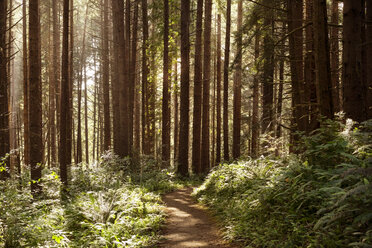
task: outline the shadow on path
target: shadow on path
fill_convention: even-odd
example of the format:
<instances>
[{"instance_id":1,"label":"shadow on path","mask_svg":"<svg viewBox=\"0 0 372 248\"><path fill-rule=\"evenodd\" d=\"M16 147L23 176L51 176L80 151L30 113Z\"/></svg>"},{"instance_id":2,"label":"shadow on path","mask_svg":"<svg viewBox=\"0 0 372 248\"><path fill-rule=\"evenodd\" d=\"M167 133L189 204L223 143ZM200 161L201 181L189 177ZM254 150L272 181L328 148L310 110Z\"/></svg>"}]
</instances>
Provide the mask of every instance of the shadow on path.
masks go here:
<instances>
[{"instance_id":1,"label":"shadow on path","mask_svg":"<svg viewBox=\"0 0 372 248\"><path fill-rule=\"evenodd\" d=\"M196 248L194 247L203 248L232 248L236 246L226 244L220 237L215 223L206 211L202 209L202 207L195 202L190 195L192 191L192 188L185 188L171 193L164 196L163 200L166 204L168 217L165 230L164 231L164 236L165 240L158 245L163 248Z\"/></svg>"}]
</instances>

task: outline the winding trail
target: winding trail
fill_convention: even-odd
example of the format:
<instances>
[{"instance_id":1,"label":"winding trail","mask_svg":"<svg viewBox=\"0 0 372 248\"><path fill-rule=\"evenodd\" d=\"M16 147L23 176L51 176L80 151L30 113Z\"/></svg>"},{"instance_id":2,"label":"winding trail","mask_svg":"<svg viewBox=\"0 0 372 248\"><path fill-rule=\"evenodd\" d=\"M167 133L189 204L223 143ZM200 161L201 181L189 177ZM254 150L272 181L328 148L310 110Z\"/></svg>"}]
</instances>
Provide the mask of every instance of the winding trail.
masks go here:
<instances>
[{"instance_id":1,"label":"winding trail","mask_svg":"<svg viewBox=\"0 0 372 248\"><path fill-rule=\"evenodd\" d=\"M186 188L168 194L163 197L163 201L165 202L167 207L166 210L168 217L166 227L164 231L164 240L160 244L161 248L220 248L236 248L236 247L223 241L219 234L216 224L208 213L198 204L194 201L190 195L192 191L192 188Z\"/></svg>"}]
</instances>

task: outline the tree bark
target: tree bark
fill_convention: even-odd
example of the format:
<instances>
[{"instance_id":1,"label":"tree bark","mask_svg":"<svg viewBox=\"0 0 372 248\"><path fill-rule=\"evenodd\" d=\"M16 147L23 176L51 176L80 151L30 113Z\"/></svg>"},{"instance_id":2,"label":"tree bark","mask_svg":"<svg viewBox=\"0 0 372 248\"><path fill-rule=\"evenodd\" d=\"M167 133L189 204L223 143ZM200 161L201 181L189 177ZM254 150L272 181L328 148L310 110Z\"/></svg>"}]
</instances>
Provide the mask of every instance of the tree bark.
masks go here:
<instances>
[{"instance_id":1,"label":"tree bark","mask_svg":"<svg viewBox=\"0 0 372 248\"><path fill-rule=\"evenodd\" d=\"M330 58L328 37L327 16L327 11L326 0L314 0L314 14L313 18L314 32L314 41L316 81L319 111L321 115L331 119L334 117L333 103L332 92L332 86L330 64Z\"/></svg>"},{"instance_id":2,"label":"tree bark","mask_svg":"<svg viewBox=\"0 0 372 248\"><path fill-rule=\"evenodd\" d=\"M194 174L201 174L201 129L202 107L202 88L203 84L202 65L203 65L202 58L202 52L203 16L203 0L197 0L197 9L196 32L195 46L194 79L194 94L193 117L193 121L192 160L192 170Z\"/></svg>"},{"instance_id":3,"label":"tree bark","mask_svg":"<svg viewBox=\"0 0 372 248\"><path fill-rule=\"evenodd\" d=\"M252 117L252 130L251 151L251 156L255 158L256 157L258 156L259 144L259 132L260 128L259 123L259 82L258 77L259 79L259 72L258 74L259 68L259 63L258 63L260 47L260 40L259 42L260 35L258 25L256 25L255 44L254 54L256 71L257 71L255 76L254 74L253 85L253 96Z\"/></svg>"},{"instance_id":4,"label":"tree bark","mask_svg":"<svg viewBox=\"0 0 372 248\"><path fill-rule=\"evenodd\" d=\"M29 118L30 144L31 144L30 151L31 181L31 190L35 195L42 189L38 182L41 177L41 172L43 160L43 151L42 128L42 104L41 71L40 31L39 0L30 0L29 5L29 66L30 64L29 77L30 82L29 89L29 106L32 106L33 111Z\"/></svg>"},{"instance_id":5,"label":"tree bark","mask_svg":"<svg viewBox=\"0 0 372 248\"><path fill-rule=\"evenodd\" d=\"M216 156L215 163L218 164L221 162L221 16L222 15L218 14L217 21L217 83L216 81L217 87L217 97L216 102L217 100L216 113L216 144Z\"/></svg>"},{"instance_id":6,"label":"tree bark","mask_svg":"<svg viewBox=\"0 0 372 248\"><path fill-rule=\"evenodd\" d=\"M304 94L307 107L310 116L306 116L306 121L308 124L307 131L309 132L319 127L318 114L318 108L316 90L315 79L316 81L315 70L314 43L314 25L308 25L305 30L306 44L305 60L304 67L304 71L305 89ZM313 22L313 0L306 0L306 24L309 24Z\"/></svg>"},{"instance_id":7,"label":"tree bark","mask_svg":"<svg viewBox=\"0 0 372 248\"><path fill-rule=\"evenodd\" d=\"M174 156L174 164L176 164L178 156L178 152L179 128L179 110L178 91L179 90L178 83L178 63L179 62L175 61L174 70L175 79L174 86L174 131Z\"/></svg>"},{"instance_id":8,"label":"tree bark","mask_svg":"<svg viewBox=\"0 0 372 248\"><path fill-rule=\"evenodd\" d=\"M340 83L339 76L340 78L339 71L339 58L340 54L339 47L339 27L331 27L330 41L331 61L331 69L332 91L332 96L333 100L334 112L338 112L341 110L340 103ZM339 1L335 0L333 0L332 3L332 8L331 23L338 25L339 21L339 9L338 5Z\"/></svg>"},{"instance_id":9,"label":"tree bark","mask_svg":"<svg viewBox=\"0 0 372 248\"><path fill-rule=\"evenodd\" d=\"M29 94L29 89L28 66L28 57L27 34L27 21L26 0L23 0L23 4L22 8L23 14L23 93L24 99L23 97L24 109L23 115L24 127L24 164L28 166L30 162L29 157L30 144L29 141L29 102L28 98ZM53 23L53 33L54 31L54 21ZM54 8L53 10L53 15L54 13ZM0 95L2 95L1 92Z\"/></svg>"},{"instance_id":10,"label":"tree bark","mask_svg":"<svg viewBox=\"0 0 372 248\"><path fill-rule=\"evenodd\" d=\"M149 38L148 29L148 19L147 0L142 0L142 25L143 33L142 56L142 149L144 154L148 154L150 153L149 149L146 126L147 122L147 108L148 104L147 93L149 68L147 52L148 48L148 36Z\"/></svg>"},{"instance_id":11,"label":"tree bark","mask_svg":"<svg viewBox=\"0 0 372 248\"><path fill-rule=\"evenodd\" d=\"M5 158L6 154L10 152L10 147L9 124L8 99L8 81L7 64L6 29L7 7L7 1L4 0L0 2L0 159L5 162L5 165L9 165L9 159L3 160ZM6 171L0 172L0 179L4 179L8 176Z\"/></svg>"},{"instance_id":12,"label":"tree bark","mask_svg":"<svg viewBox=\"0 0 372 248\"><path fill-rule=\"evenodd\" d=\"M212 0L205 0L205 10L204 33L204 52L203 75L203 101L202 124L202 135L201 158L201 173L205 174L209 172L210 166L210 110L209 112L210 104L210 92L211 70L211 38L212 16Z\"/></svg>"},{"instance_id":13,"label":"tree bark","mask_svg":"<svg viewBox=\"0 0 372 248\"><path fill-rule=\"evenodd\" d=\"M118 148L114 150L116 150L119 156L124 157L129 155L129 151L128 120L128 89L125 78L126 66L125 55L124 24L124 5L123 1L117 0L112 0L113 22L114 24L113 29L114 37L114 41L118 46L117 72L118 86L115 90L119 90L119 107L120 121L116 124L120 125L116 128L119 128Z\"/></svg>"},{"instance_id":14,"label":"tree bark","mask_svg":"<svg viewBox=\"0 0 372 248\"><path fill-rule=\"evenodd\" d=\"M237 46L237 50L236 67L234 85L234 95L233 118L233 145L232 149L233 155L233 159L237 159L240 157L241 121L241 103L242 71L242 32L241 27L242 29L243 9L243 1L239 0L238 5L238 9L237 32L237 41L236 39Z\"/></svg>"},{"instance_id":15,"label":"tree bark","mask_svg":"<svg viewBox=\"0 0 372 248\"><path fill-rule=\"evenodd\" d=\"M61 180L66 187L68 183L67 172L67 166L71 163L71 159L70 162L67 157L67 134L68 130L67 121L69 108L67 103L66 105L66 101L69 97L69 34L69 4L69 0L63 0L63 27L62 50L62 79L61 84L60 121L60 137L59 152L60 170L60 174Z\"/></svg>"},{"instance_id":16,"label":"tree bark","mask_svg":"<svg viewBox=\"0 0 372 248\"><path fill-rule=\"evenodd\" d=\"M190 67L189 53L190 53L189 29L190 21L190 0L182 0L181 3L181 85L180 122L179 149L177 173L183 176L189 176L188 167L188 160L189 128L189 89Z\"/></svg>"},{"instance_id":17,"label":"tree bark","mask_svg":"<svg viewBox=\"0 0 372 248\"><path fill-rule=\"evenodd\" d=\"M365 121L367 117L366 113L365 98L365 91L361 76L361 50L362 46L361 29L362 14L361 1L346 0L344 1L343 20L343 90L343 102L345 117L353 119L355 121L360 122Z\"/></svg>"},{"instance_id":18,"label":"tree bark","mask_svg":"<svg viewBox=\"0 0 372 248\"><path fill-rule=\"evenodd\" d=\"M131 74L130 70L131 62L131 10L131 4L130 0L126 0L125 5L126 3L125 10L125 85L127 97L124 100L127 107L126 118L124 127L127 129L126 132L128 147L128 155L132 155L133 139L133 111L134 103L133 105L134 95L132 94L134 87L134 83L131 79Z\"/></svg>"},{"instance_id":19,"label":"tree bark","mask_svg":"<svg viewBox=\"0 0 372 248\"><path fill-rule=\"evenodd\" d=\"M169 100L170 96L169 83L169 42L169 0L164 0L164 35L163 40L164 44L163 61L163 90L162 113L162 160L169 166L170 154L170 113Z\"/></svg>"},{"instance_id":20,"label":"tree bark","mask_svg":"<svg viewBox=\"0 0 372 248\"><path fill-rule=\"evenodd\" d=\"M367 100L368 112L368 119L372 119L372 1L366 1L366 6L367 10L366 15L366 39L367 67L367 88L368 88L367 92L367 96L368 102Z\"/></svg>"},{"instance_id":21,"label":"tree bark","mask_svg":"<svg viewBox=\"0 0 372 248\"><path fill-rule=\"evenodd\" d=\"M134 118L133 116L134 120L135 118L133 130L134 128L134 147L138 153L140 150L140 141L139 120L140 122L139 113L140 115L139 107L140 105L138 100L138 96L139 96L138 92L137 75L137 47L138 25L138 13L139 9L138 4L139 3L135 2L134 11L133 22L132 41L132 45L131 50L132 48L131 57L132 55L131 64L131 82L133 83L132 92L133 93L131 93L134 97L131 108L134 108Z\"/></svg>"},{"instance_id":22,"label":"tree bark","mask_svg":"<svg viewBox=\"0 0 372 248\"><path fill-rule=\"evenodd\" d=\"M104 0L104 7L103 14L104 18L103 25L103 41L102 39L103 49L102 53L103 57L102 59L103 61L102 66L103 76L102 74L103 80L103 94L104 120L104 150L106 151L110 149L111 145L111 130L110 107L110 84L109 79L110 81L109 74L110 69L109 54L109 18L108 20L109 5L108 0Z\"/></svg>"},{"instance_id":23,"label":"tree bark","mask_svg":"<svg viewBox=\"0 0 372 248\"><path fill-rule=\"evenodd\" d=\"M223 129L224 151L224 160L227 161L229 160L229 138L228 115L228 97L229 75L229 71L230 49L230 40L231 18L231 0L227 0L226 23L225 49L224 68L224 73L223 96Z\"/></svg>"},{"instance_id":24,"label":"tree bark","mask_svg":"<svg viewBox=\"0 0 372 248\"><path fill-rule=\"evenodd\" d=\"M274 68L274 44L272 34L273 36L273 12L270 8L265 16L264 21L264 27L266 30L264 37L263 44L263 61L264 59L263 66L263 103L262 124L261 133L269 132L273 130L273 90ZM272 0L266 0L265 3L268 6L272 6L273 4Z\"/></svg>"},{"instance_id":25,"label":"tree bark","mask_svg":"<svg viewBox=\"0 0 372 248\"><path fill-rule=\"evenodd\" d=\"M307 120L305 111L304 94L303 79L304 81L303 70L303 32L301 28L303 20L303 0L288 0L288 32L292 35L289 35L289 43L290 65L291 71L292 101L293 113L295 128L293 129L300 131L306 131L307 125ZM297 135L295 138L298 139Z\"/></svg>"}]
</instances>

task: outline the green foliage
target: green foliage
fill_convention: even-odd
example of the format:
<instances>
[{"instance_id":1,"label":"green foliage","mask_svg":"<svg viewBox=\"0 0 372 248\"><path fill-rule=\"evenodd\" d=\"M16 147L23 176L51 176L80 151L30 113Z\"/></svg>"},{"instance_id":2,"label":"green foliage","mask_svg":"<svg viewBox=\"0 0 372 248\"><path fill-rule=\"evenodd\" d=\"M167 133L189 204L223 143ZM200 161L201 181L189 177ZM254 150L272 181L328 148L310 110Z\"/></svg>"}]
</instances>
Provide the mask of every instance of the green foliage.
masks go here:
<instances>
[{"instance_id":1,"label":"green foliage","mask_svg":"<svg viewBox=\"0 0 372 248\"><path fill-rule=\"evenodd\" d=\"M71 179L69 187L64 194L67 197L61 197L61 185L58 171L44 170L41 182L43 191L41 195L36 199L31 195L29 185L30 179L28 173L18 180L14 179L0 182L0 246L11 247L150 247L156 243L159 237L159 231L165 217L162 207L159 192L164 192L174 189L179 183L174 182L175 178L170 171L156 169L155 161L148 159L142 159L142 173L139 178L135 169L131 168L131 162L128 158L120 159L111 153L107 153L102 156L100 161L89 165L80 164L71 168Z\"/></svg>"},{"instance_id":2,"label":"green foliage","mask_svg":"<svg viewBox=\"0 0 372 248\"><path fill-rule=\"evenodd\" d=\"M349 123L344 127L334 122L327 122L310 137L304 139L304 153L298 156L293 155L279 160L272 160L263 157L256 160L250 160L236 164L226 164L218 167L210 173L205 183L194 193L200 200L210 206L224 222L226 226L226 238L240 240L248 247L372 247L372 183L371 142L372 126L371 122L366 122L360 128L355 128Z\"/></svg>"}]
</instances>

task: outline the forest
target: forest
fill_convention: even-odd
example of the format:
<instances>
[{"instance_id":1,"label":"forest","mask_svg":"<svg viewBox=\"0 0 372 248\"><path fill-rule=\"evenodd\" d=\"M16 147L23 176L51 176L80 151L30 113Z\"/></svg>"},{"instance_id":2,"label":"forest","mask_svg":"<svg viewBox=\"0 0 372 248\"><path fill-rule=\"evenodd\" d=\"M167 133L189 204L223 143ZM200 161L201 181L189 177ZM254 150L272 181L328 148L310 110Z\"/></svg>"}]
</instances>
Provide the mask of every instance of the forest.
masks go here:
<instances>
[{"instance_id":1,"label":"forest","mask_svg":"<svg viewBox=\"0 0 372 248\"><path fill-rule=\"evenodd\" d=\"M0 0L0 247L148 247L275 248L279 247L336 248L341 247L372 248L372 0Z\"/></svg>"}]
</instances>

